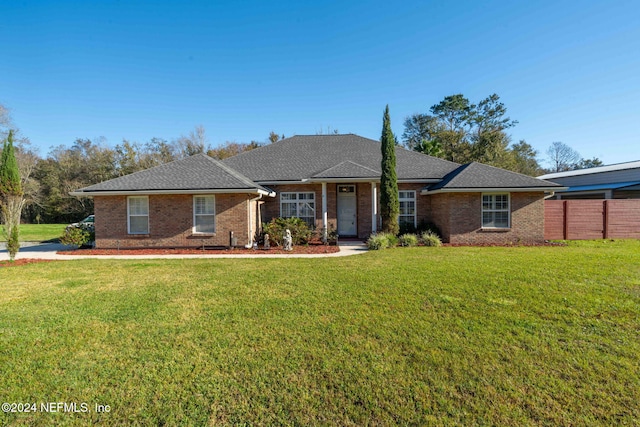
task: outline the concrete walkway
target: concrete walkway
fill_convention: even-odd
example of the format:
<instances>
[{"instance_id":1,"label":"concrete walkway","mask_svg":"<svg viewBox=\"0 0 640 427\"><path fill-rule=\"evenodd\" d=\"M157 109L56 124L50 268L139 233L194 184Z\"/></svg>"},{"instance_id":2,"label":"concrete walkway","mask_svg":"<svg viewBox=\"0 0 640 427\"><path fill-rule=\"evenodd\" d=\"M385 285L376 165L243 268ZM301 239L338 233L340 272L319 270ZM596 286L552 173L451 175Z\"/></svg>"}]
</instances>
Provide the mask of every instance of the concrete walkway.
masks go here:
<instances>
[{"instance_id":1,"label":"concrete walkway","mask_svg":"<svg viewBox=\"0 0 640 427\"><path fill-rule=\"evenodd\" d=\"M176 259L199 258L227 258L231 259L240 258L315 258L340 257L354 255L364 253L367 251L366 245L361 242L353 241L339 242L340 251L335 253L321 254L244 254L240 255L218 254L183 254L161 255L60 255L56 252L70 249L71 247L56 243L39 243L27 242L21 243L21 247L16 259L25 259L23 258L58 260L87 259L91 258L96 259ZM3 242L0 247L0 260L8 260L9 256Z\"/></svg>"}]
</instances>

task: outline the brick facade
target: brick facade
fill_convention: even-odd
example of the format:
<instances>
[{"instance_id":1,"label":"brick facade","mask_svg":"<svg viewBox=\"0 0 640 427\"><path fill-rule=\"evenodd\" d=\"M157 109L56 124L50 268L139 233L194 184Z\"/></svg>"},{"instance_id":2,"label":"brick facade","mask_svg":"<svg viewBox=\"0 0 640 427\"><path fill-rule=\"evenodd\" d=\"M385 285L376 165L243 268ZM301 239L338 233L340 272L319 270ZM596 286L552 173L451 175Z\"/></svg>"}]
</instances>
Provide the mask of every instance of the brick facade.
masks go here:
<instances>
[{"instance_id":1,"label":"brick facade","mask_svg":"<svg viewBox=\"0 0 640 427\"><path fill-rule=\"evenodd\" d=\"M216 230L215 235L196 235L192 234L193 220L193 195L149 195L149 235L128 235L127 224L127 196L98 196L94 198L96 218L96 248L171 247L229 246L229 232L233 231L239 246L247 244L262 223L280 216L280 194L284 192L315 192L315 222L318 229L322 227L322 184L289 185L270 186L277 194L275 198L267 197L258 202L248 202L255 195L243 194L215 194ZM416 190L416 224L431 222L438 226L444 242L460 244L498 244L535 243L544 241L544 204L542 192L520 193L511 193L511 228L503 230L487 230L481 228L482 202L482 193L443 193L427 196L420 195L423 184L399 184L399 190ZM372 231L371 192L371 183L356 183L357 213L357 238L368 238ZM329 229L337 229L337 186L342 184L327 183L327 205ZM379 203L379 185L377 185L377 195Z\"/></svg>"},{"instance_id":2,"label":"brick facade","mask_svg":"<svg viewBox=\"0 0 640 427\"><path fill-rule=\"evenodd\" d=\"M233 231L239 246L247 245L248 241L248 220L255 221L256 209L249 209L255 217L248 217L247 209L251 205L247 202L255 195L243 194L215 194L215 218L216 232L212 235L194 235L192 231L193 223L193 195L149 195L149 234L143 235L128 234L127 209L127 196L95 196L94 201L96 220L96 248L179 247L222 246L229 246L229 232Z\"/></svg>"},{"instance_id":3,"label":"brick facade","mask_svg":"<svg viewBox=\"0 0 640 427\"><path fill-rule=\"evenodd\" d=\"M431 196L432 221L439 227L444 242L460 244L500 244L539 243L544 241L544 196L542 192L535 192L525 193L516 192L510 193L511 215L511 228L502 230L490 229L483 229L481 225L482 205L482 193L442 193Z\"/></svg>"},{"instance_id":4,"label":"brick facade","mask_svg":"<svg viewBox=\"0 0 640 427\"><path fill-rule=\"evenodd\" d=\"M363 239L368 237L372 231L372 194L370 181L359 183L327 183L327 212L329 229L337 229L337 185L355 185L357 202L356 206L357 212L357 237ZM269 185L277 193L276 197L266 199L262 209L262 221L266 222L281 216L280 205L280 194L284 192L315 192L315 208L316 212L315 221L317 229L322 228L322 184L288 184L286 185ZM416 194L416 224L431 221L431 202L429 197L421 196L420 191L425 184L411 184L401 183L398 190L414 190ZM376 184L377 203L379 207L380 185ZM378 209L378 230L380 225L379 208Z\"/></svg>"}]
</instances>

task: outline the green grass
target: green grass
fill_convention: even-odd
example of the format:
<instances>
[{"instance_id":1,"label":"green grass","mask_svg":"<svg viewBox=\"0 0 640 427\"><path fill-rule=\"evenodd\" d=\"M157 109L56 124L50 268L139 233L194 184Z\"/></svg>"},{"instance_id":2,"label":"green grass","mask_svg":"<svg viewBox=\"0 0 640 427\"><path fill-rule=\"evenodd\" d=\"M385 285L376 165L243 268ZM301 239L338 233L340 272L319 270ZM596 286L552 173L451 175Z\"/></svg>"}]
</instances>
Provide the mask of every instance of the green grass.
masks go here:
<instances>
[{"instance_id":1,"label":"green grass","mask_svg":"<svg viewBox=\"0 0 640 427\"><path fill-rule=\"evenodd\" d=\"M0 414L1 425L214 425L241 424L264 425L559 425L639 425L640 417L640 242L636 241L574 243L565 247L465 248L398 248L345 258L226 260L87 260L58 262L0 269L0 366L2 378L1 402L88 402L91 413ZM110 404L110 413L94 413L94 404Z\"/></svg>"},{"instance_id":2,"label":"green grass","mask_svg":"<svg viewBox=\"0 0 640 427\"><path fill-rule=\"evenodd\" d=\"M19 240L25 242L27 241L32 242L40 242L47 241L59 238L63 234L67 224L20 224L20 236ZM0 232L0 241L6 241L4 233Z\"/></svg>"}]
</instances>

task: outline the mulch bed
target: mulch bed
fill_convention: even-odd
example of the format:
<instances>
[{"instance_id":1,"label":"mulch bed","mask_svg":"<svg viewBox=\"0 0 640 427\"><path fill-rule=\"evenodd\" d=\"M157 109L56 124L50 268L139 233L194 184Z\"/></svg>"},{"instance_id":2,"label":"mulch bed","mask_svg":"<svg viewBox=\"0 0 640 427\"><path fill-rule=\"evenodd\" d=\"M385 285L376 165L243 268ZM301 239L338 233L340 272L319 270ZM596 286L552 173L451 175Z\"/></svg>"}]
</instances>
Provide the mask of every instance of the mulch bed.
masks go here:
<instances>
[{"instance_id":1,"label":"mulch bed","mask_svg":"<svg viewBox=\"0 0 640 427\"><path fill-rule=\"evenodd\" d=\"M35 259L25 258L23 259L17 259L13 261L6 260L2 261L0 261L0 268L7 267L14 267L28 264L46 262L51 262L55 260L41 259Z\"/></svg>"},{"instance_id":2,"label":"mulch bed","mask_svg":"<svg viewBox=\"0 0 640 427\"><path fill-rule=\"evenodd\" d=\"M288 254L326 254L339 252L339 246L315 245L310 245L306 246L294 246L292 251L285 251L279 247L273 247L268 250L260 248L256 250L252 249L240 248L228 249L230 248L197 248L175 248L163 249L157 248L119 249L82 249L56 252L61 255L187 255L191 254L198 255L259 255Z\"/></svg>"}]
</instances>

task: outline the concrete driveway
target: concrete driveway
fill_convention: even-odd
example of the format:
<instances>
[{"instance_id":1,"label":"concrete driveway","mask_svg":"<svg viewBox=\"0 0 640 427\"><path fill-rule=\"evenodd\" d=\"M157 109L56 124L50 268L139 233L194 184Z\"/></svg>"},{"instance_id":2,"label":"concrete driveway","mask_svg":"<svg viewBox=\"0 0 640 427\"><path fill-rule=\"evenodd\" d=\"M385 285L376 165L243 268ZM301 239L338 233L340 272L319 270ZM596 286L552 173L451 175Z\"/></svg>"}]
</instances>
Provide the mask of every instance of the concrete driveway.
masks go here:
<instances>
[{"instance_id":1,"label":"concrete driveway","mask_svg":"<svg viewBox=\"0 0 640 427\"><path fill-rule=\"evenodd\" d=\"M58 243L45 243L27 242L21 243L21 248L15 259L25 259L23 258L58 260L87 259L91 258L98 259L175 259L198 258L311 258L339 257L354 255L363 253L367 251L366 245L360 242L352 242L348 241L339 243L340 251L335 253L321 254L293 254L253 255L201 254L161 255L60 255L56 252L71 249L72 247L63 245ZM0 245L0 260L8 260L9 258L5 243L3 241Z\"/></svg>"}]
</instances>

